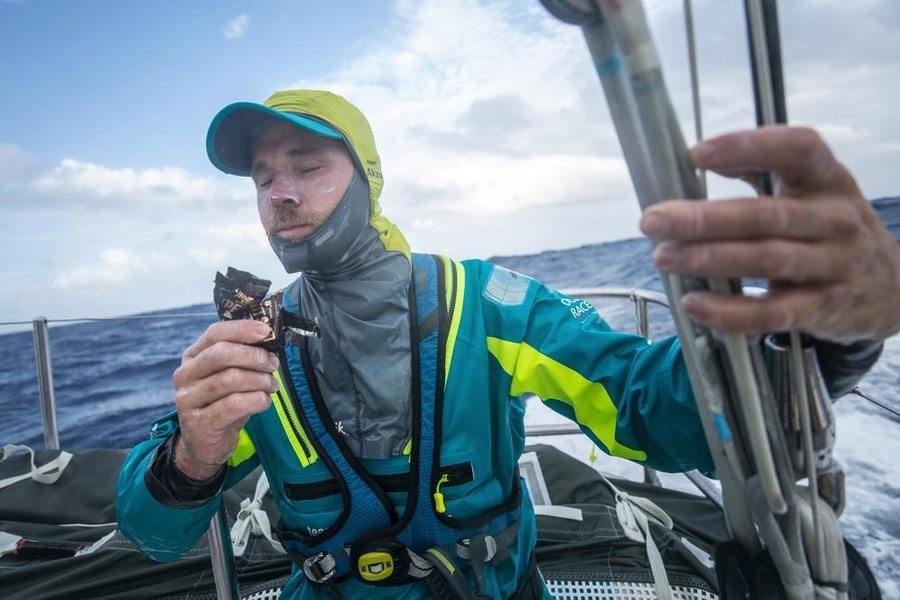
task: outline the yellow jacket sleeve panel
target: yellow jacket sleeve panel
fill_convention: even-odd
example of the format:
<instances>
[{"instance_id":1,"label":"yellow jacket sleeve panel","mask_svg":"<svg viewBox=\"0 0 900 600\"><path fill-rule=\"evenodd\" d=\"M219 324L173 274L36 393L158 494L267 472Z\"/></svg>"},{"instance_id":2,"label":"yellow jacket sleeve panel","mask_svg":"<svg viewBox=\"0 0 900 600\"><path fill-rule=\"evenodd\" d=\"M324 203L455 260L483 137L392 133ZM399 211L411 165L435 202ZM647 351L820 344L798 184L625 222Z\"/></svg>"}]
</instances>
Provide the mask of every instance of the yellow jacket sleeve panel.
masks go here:
<instances>
[{"instance_id":1,"label":"yellow jacket sleeve panel","mask_svg":"<svg viewBox=\"0 0 900 600\"><path fill-rule=\"evenodd\" d=\"M588 436L609 454L635 460L664 471L713 470L677 337L653 343L637 335L612 331L590 303L567 296L523 275L483 261L465 261L466 288L457 345L476 344L478 335L493 360L492 384L504 387L510 399L533 392L549 407L578 423ZM453 369L465 369L462 357L454 355Z\"/></svg>"}]
</instances>

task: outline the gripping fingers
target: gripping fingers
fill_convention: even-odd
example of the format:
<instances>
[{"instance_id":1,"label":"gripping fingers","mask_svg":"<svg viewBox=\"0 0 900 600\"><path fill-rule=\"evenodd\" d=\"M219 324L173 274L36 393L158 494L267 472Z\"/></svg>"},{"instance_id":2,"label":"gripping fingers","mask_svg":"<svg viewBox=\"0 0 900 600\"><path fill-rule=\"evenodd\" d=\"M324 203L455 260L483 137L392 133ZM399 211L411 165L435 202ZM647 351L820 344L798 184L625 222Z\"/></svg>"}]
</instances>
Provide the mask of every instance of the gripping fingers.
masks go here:
<instances>
[{"instance_id":1,"label":"gripping fingers","mask_svg":"<svg viewBox=\"0 0 900 600\"><path fill-rule=\"evenodd\" d=\"M787 240L727 241L697 243L663 242L654 250L653 259L659 269L679 274L703 277L738 277L761 278L798 284L831 281L842 269L850 267L848 263L849 257L833 247L821 244L802 243Z\"/></svg>"},{"instance_id":2,"label":"gripping fingers","mask_svg":"<svg viewBox=\"0 0 900 600\"><path fill-rule=\"evenodd\" d=\"M257 347L229 341L221 341L209 347L193 358L183 360L182 366L176 373L176 385L213 376L224 369L235 368L266 373L270 373L278 367L278 358L273 354Z\"/></svg>"},{"instance_id":3,"label":"gripping fingers","mask_svg":"<svg viewBox=\"0 0 900 600\"><path fill-rule=\"evenodd\" d=\"M216 403L221 399L231 395L249 392L273 393L278 390L277 380L269 373L254 371L238 368L230 367L178 389L176 393L176 406L181 410L192 408L198 408Z\"/></svg>"},{"instance_id":4,"label":"gripping fingers","mask_svg":"<svg viewBox=\"0 0 900 600\"><path fill-rule=\"evenodd\" d=\"M798 324L800 308L793 303L771 298L723 295L710 292L692 292L682 297L682 306L686 312L698 322L713 329L729 333L760 334L776 331L783 331L795 328Z\"/></svg>"},{"instance_id":5,"label":"gripping fingers","mask_svg":"<svg viewBox=\"0 0 900 600\"><path fill-rule=\"evenodd\" d=\"M846 293L838 286L797 286L788 290L773 292L760 297L722 295L709 292L692 292L682 297L682 305L685 311L698 322L713 329L730 333L757 335L778 331L797 330L813 334L823 339L844 342L860 339L877 332L869 331L864 314L849 320L843 317L854 303L852 294Z\"/></svg>"},{"instance_id":6,"label":"gripping fingers","mask_svg":"<svg viewBox=\"0 0 900 600\"><path fill-rule=\"evenodd\" d=\"M250 345L258 343L265 339L271 332L271 328L263 322L249 320L234 320L217 322L211 325L207 329L195 343L186 349L183 356L184 360L195 358L207 349L221 342L230 342Z\"/></svg>"},{"instance_id":7,"label":"gripping fingers","mask_svg":"<svg viewBox=\"0 0 900 600\"><path fill-rule=\"evenodd\" d=\"M214 445L218 443L218 439L223 433L240 429L251 415L265 411L271 403L271 399L268 393L259 391L252 392L236 392L219 399L215 402L205 406L189 409L179 410L179 418L183 432L192 439L194 445Z\"/></svg>"},{"instance_id":8,"label":"gripping fingers","mask_svg":"<svg viewBox=\"0 0 900 600\"><path fill-rule=\"evenodd\" d=\"M829 148L815 130L801 127L770 126L748 131L728 134L700 142L691 152L692 161L697 168L708 169L730 176L739 173L773 171L778 173L789 187L803 190L822 189L834 184L835 180L844 178L846 172L835 159Z\"/></svg>"},{"instance_id":9,"label":"gripping fingers","mask_svg":"<svg viewBox=\"0 0 900 600\"><path fill-rule=\"evenodd\" d=\"M642 231L651 238L659 240L697 241L723 239L758 239L775 237L800 240L813 240L851 236L865 225L855 206L848 202L820 199L815 201L784 198L761 197L757 198L740 198L723 201L703 202L683 200L675 200L661 203L647 210L642 216L640 224Z\"/></svg>"},{"instance_id":10,"label":"gripping fingers","mask_svg":"<svg viewBox=\"0 0 900 600\"><path fill-rule=\"evenodd\" d=\"M180 448L176 451L180 457L177 468L193 479L206 479L212 476L233 452L238 439L238 433L251 415L266 410L271 402L268 394L263 392L244 392L231 394L212 404L200 408L178 411L182 435L179 440Z\"/></svg>"},{"instance_id":11,"label":"gripping fingers","mask_svg":"<svg viewBox=\"0 0 900 600\"><path fill-rule=\"evenodd\" d=\"M239 392L233 393L206 407L201 411L204 419L208 419L212 423L217 423L226 426L242 426L250 415L265 411L271 403L271 398L267 392Z\"/></svg>"}]
</instances>

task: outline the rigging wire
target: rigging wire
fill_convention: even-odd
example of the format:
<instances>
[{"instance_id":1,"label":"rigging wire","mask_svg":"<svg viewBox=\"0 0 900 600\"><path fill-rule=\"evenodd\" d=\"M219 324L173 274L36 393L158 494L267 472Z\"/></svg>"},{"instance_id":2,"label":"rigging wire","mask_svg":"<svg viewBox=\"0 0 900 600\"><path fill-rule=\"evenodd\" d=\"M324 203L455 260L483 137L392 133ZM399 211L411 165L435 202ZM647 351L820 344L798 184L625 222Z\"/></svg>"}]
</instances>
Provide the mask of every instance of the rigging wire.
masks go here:
<instances>
[{"instance_id":1,"label":"rigging wire","mask_svg":"<svg viewBox=\"0 0 900 600\"><path fill-rule=\"evenodd\" d=\"M893 408L879 401L874 399L868 395L861 391L859 386L856 386L849 392L860 397L881 408L899 418L900 418L900 412Z\"/></svg>"},{"instance_id":2,"label":"rigging wire","mask_svg":"<svg viewBox=\"0 0 900 600\"><path fill-rule=\"evenodd\" d=\"M699 91L699 80L697 62L697 56L694 29L694 23L692 5L692 0L684 0L684 10L691 84L693 109L695 129L695 144L703 140L701 105ZM700 170L699 174L703 190L703 194L706 195L707 185L706 174L706 170Z\"/></svg>"}]
</instances>

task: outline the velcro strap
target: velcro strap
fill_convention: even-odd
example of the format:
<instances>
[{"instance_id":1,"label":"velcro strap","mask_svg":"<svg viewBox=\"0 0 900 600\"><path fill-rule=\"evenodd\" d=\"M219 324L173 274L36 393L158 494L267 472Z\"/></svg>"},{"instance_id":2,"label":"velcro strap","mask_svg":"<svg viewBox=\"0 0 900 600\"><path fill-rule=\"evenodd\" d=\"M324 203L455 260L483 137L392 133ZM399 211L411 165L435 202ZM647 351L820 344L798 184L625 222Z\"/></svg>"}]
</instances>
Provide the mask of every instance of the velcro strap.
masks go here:
<instances>
[{"instance_id":1,"label":"velcro strap","mask_svg":"<svg viewBox=\"0 0 900 600\"><path fill-rule=\"evenodd\" d=\"M417 579L424 579L433 573L434 567L430 561L418 554L408 549L407 551L410 558L409 573L410 576Z\"/></svg>"},{"instance_id":2,"label":"velcro strap","mask_svg":"<svg viewBox=\"0 0 900 600\"><path fill-rule=\"evenodd\" d=\"M497 553L497 544L496 539L492 536L484 534L480 534L464 539L457 543L456 550L458 556L462 559L483 564L491 561Z\"/></svg>"},{"instance_id":3,"label":"velcro strap","mask_svg":"<svg viewBox=\"0 0 900 600\"><path fill-rule=\"evenodd\" d=\"M472 547L474 539L484 537L483 541L481 542L484 546L483 555L479 549L478 556L482 558L482 563L494 561L499 562L506 559L509 547L516 538L518 530L519 521L517 520L495 536L483 535L485 536L475 536L462 540L456 544L456 552L459 557L472 562L476 562Z\"/></svg>"}]
</instances>

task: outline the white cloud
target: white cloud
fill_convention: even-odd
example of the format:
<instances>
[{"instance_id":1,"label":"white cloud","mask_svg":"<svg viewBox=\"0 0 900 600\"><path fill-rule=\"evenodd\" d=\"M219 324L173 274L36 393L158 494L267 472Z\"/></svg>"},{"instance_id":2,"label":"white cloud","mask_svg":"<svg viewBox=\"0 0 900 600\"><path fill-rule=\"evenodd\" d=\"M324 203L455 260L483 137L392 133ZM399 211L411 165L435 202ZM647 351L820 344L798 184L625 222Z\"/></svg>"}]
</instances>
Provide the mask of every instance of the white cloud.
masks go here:
<instances>
[{"instance_id":1,"label":"white cloud","mask_svg":"<svg viewBox=\"0 0 900 600\"><path fill-rule=\"evenodd\" d=\"M94 262L58 273L54 279L53 283L56 288L66 290L74 288L119 287L135 283L141 279L142 275L152 269L165 266L174 267L176 263L172 257L157 253L139 255L130 249L124 248L109 248L102 251Z\"/></svg>"},{"instance_id":2,"label":"white cloud","mask_svg":"<svg viewBox=\"0 0 900 600\"><path fill-rule=\"evenodd\" d=\"M612 128L604 121L602 93L581 40L571 27L550 19L542 7L512 2L483 3L470 0L449 3L403 1L395 3L395 11L402 24L397 33L323 81L303 80L291 87L323 87L341 93L362 108L370 119L382 157L386 181L383 199L387 214L405 228L424 229L452 218L463 223L489 215L504 215L534 207L615 198L631 201L631 188ZM565 245L563 238L548 244Z\"/></svg>"},{"instance_id":3,"label":"white cloud","mask_svg":"<svg viewBox=\"0 0 900 600\"><path fill-rule=\"evenodd\" d=\"M227 23L223 30L225 36L230 39L239 39L245 34L249 24L249 16L246 14L242 14Z\"/></svg>"},{"instance_id":4,"label":"white cloud","mask_svg":"<svg viewBox=\"0 0 900 600\"><path fill-rule=\"evenodd\" d=\"M116 207L133 212L140 212L142 208L157 206L184 209L221 208L223 204L246 203L249 191L243 181L222 180L196 176L181 168L170 167L140 169L126 168L113 168L73 159L66 159L35 177L29 184L33 190L52 198L58 198L61 205L77 206L80 210L89 207L106 209ZM81 203L73 202L73 197L81 198Z\"/></svg>"},{"instance_id":5,"label":"white cloud","mask_svg":"<svg viewBox=\"0 0 900 600\"><path fill-rule=\"evenodd\" d=\"M816 127L820 134L827 140L833 142L841 140L848 141L853 141L864 140L870 137L871 133L864 129L859 129L847 125L826 123L822 123Z\"/></svg>"},{"instance_id":6,"label":"white cloud","mask_svg":"<svg viewBox=\"0 0 900 600\"><path fill-rule=\"evenodd\" d=\"M271 250L261 224L255 220L245 222L231 222L220 225L202 227L189 251L190 257L199 264L207 267L220 268L226 263L233 262L240 256L240 260L248 260L248 255L252 255L254 259L271 257Z\"/></svg>"},{"instance_id":7,"label":"white cloud","mask_svg":"<svg viewBox=\"0 0 900 600\"><path fill-rule=\"evenodd\" d=\"M0 180L6 183L18 182L26 180L33 175L39 169L39 162L36 157L18 147L16 144L0 144Z\"/></svg>"}]
</instances>

